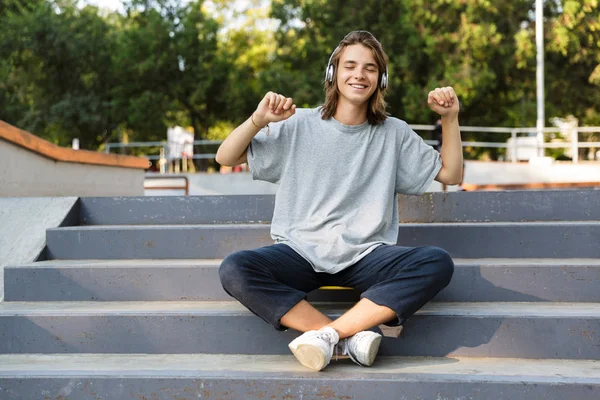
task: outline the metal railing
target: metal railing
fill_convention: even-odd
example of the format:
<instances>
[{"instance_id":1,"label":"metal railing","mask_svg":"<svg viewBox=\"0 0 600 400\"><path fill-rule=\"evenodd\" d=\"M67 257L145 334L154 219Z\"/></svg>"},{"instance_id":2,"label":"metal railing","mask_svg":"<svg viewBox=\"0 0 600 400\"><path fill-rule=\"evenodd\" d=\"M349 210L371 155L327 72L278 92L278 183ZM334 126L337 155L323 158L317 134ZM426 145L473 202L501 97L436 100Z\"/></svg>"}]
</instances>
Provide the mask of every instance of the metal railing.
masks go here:
<instances>
[{"instance_id":1,"label":"metal railing","mask_svg":"<svg viewBox=\"0 0 600 400\"><path fill-rule=\"evenodd\" d=\"M538 128L515 128L493 127L461 126L461 132L511 134L512 143L502 142L463 141L461 146L466 147L499 148L511 149L511 153L510 162L517 162L519 158L519 150L527 149L528 150L534 149L539 153L539 149L560 148L572 149L572 162L575 163L579 162L578 148L591 148L596 147L600 148L600 142L579 142L579 133L600 133L600 127L574 127L570 129L555 127L544 128L542 133L561 133L572 132L572 141L556 142L537 141L535 146L519 144L518 139L520 134L527 134L529 138L530 136L538 133ZM429 125L411 125L411 128L416 131L432 131L435 126ZM425 140L426 143L434 145L439 143L435 140Z\"/></svg>"},{"instance_id":2,"label":"metal railing","mask_svg":"<svg viewBox=\"0 0 600 400\"><path fill-rule=\"evenodd\" d=\"M555 127L544 128L541 141L539 134L535 146L519 143L519 138L526 137L532 138L539 133L537 128L515 128L493 127L461 126L461 132L490 133L509 135L511 140L502 142L462 141L462 147L499 148L507 149L507 155L510 151L510 162L517 162L524 151L532 152L533 149L536 154L544 153L544 149L553 149L560 148L571 149L573 163L579 162L578 150L582 148L600 148L600 142L579 142L579 133L600 133L600 127L575 127L568 129ZM110 153L111 149L126 148L143 148L160 147L159 154L144 155L150 160L159 160L161 167L167 162L165 156L168 152L168 141L154 141L152 142L106 143L105 153ZM571 131L571 140L562 142L546 142L544 135L551 133L565 133ZM409 125L414 131L429 134L434 130L434 125ZM218 140L195 140L192 145L219 145L224 141ZM186 158L199 159L212 159L216 158L216 153L200 153ZM425 139L426 144L437 145L439 141ZM518 136L524 134L528 136Z\"/></svg>"},{"instance_id":3,"label":"metal railing","mask_svg":"<svg viewBox=\"0 0 600 400\"><path fill-rule=\"evenodd\" d=\"M115 143L107 143L105 149L105 153L110 153L112 148L129 148L152 147L160 147L165 155L168 153L168 141L150 141L148 142ZM218 140L197 140L192 142L193 146L200 145L219 145L224 141ZM214 159L217 154L208 154L205 153L201 154L194 154L193 156L187 158L198 159ZM160 160L162 155L158 154L159 155L147 155L143 156L151 160Z\"/></svg>"}]
</instances>

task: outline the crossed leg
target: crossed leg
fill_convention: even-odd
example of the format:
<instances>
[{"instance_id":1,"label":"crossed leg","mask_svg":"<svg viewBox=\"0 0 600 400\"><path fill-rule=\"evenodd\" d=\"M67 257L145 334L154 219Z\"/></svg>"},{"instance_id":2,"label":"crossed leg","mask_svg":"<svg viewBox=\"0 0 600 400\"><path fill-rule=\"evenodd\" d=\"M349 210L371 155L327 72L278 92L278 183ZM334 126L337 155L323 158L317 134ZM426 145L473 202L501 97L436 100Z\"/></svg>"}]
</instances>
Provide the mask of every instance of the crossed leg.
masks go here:
<instances>
[{"instance_id":1,"label":"crossed leg","mask_svg":"<svg viewBox=\"0 0 600 400\"><path fill-rule=\"evenodd\" d=\"M290 328L303 332L314 330L318 330L324 327L329 326L337 331L340 339L343 339L351 336L358 332L366 330L392 320L396 317L396 312L385 306L381 306L374 303L370 299L363 298L349 310L334 321L322 313L305 300L301 300L281 318L281 324Z\"/></svg>"},{"instance_id":2,"label":"crossed leg","mask_svg":"<svg viewBox=\"0 0 600 400\"><path fill-rule=\"evenodd\" d=\"M224 289L254 313L278 329L292 328L301 332L320 329L327 326L336 330L341 338L349 337L356 333L397 319L397 323L402 323L419 309L450 282L454 266L451 258L444 250L431 246L413 248L387 245L380 246L353 265L336 274L316 273L308 262L286 245L278 244L258 249L234 253L225 259L219 271ZM360 301L334 322L305 300L306 293L325 285L336 285L353 287L362 293Z\"/></svg>"},{"instance_id":3,"label":"crossed leg","mask_svg":"<svg viewBox=\"0 0 600 400\"><path fill-rule=\"evenodd\" d=\"M254 313L278 329L291 328L305 333L290 343L289 348L303 365L318 371L328 364L335 346L341 339L346 339L342 351L360 365L370 366L374 361L382 336L366 330L391 321L400 325L449 283L453 270L453 263L446 251L433 247L412 248L393 246L380 246L353 265L335 274L316 273L309 263L287 246L279 244L249 251L234 253L224 260L219 271L224 289ZM361 292L361 300L348 311L334 321L305 301L306 293L325 285L351 286Z\"/></svg>"}]
</instances>

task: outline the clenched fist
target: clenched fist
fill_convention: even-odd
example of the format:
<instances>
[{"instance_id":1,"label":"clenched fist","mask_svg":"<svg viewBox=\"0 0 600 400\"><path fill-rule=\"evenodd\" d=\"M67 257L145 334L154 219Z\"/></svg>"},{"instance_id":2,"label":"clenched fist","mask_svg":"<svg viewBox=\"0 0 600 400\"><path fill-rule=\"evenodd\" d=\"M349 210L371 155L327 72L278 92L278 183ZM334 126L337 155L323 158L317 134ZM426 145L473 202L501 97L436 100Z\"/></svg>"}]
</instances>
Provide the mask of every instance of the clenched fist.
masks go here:
<instances>
[{"instance_id":1,"label":"clenched fist","mask_svg":"<svg viewBox=\"0 0 600 400\"><path fill-rule=\"evenodd\" d=\"M268 92L259 104L254 114L254 121L259 127L263 127L272 122L278 122L287 119L295 114L296 106L293 102L293 99L273 92Z\"/></svg>"},{"instance_id":2,"label":"clenched fist","mask_svg":"<svg viewBox=\"0 0 600 400\"><path fill-rule=\"evenodd\" d=\"M429 92L427 101L430 108L441 116L454 116L458 115L459 109L459 101L452 87L445 87L443 88L437 88Z\"/></svg>"}]
</instances>

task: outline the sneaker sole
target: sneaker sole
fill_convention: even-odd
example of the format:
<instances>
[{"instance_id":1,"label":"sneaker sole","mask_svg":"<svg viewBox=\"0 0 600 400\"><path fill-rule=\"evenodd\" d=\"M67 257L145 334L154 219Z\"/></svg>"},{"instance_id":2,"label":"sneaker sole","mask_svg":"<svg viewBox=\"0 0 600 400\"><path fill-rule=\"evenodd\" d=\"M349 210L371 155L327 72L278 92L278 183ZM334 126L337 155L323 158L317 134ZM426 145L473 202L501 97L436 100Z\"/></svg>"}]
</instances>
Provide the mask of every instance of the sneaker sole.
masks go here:
<instances>
[{"instance_id":1,"label":"sneaker sole","mask_svg":"<svg viewBox=\"0 0 600 400\"><path fill-rule=\"evenodd\" d=\"M325 358L321 352L313 346L300 344L300 345L292 347L293 346L289 346L290 349L299 362L304 366L315 371L319 371L323 369L327 364Z\"/></svg>"},{"instance_id":2,"label":"sneaker sole","mask_svg":"<svg viewBox=\"0 0 600 400\"><path fill-rule=\"evenodd\" d=\"M382 336L375 333L373 333L370 336L371 341L368 347L368 353L361 353L359 357L358 353L355 360L354 357L350 357L354 362L362 366L369 367L373 364L378 352L379 347L381 342ZM358 359L364 359L364 362L362 362Z\"/></svg>"},{"instance_id":3,"label":"sneaker sole","mask_svg":"<svg viewBox=\"0 0 600 400\"><path fill-rule=\"evenodd\" d=\"M373 364L378 352L382 337L378 334L374 339L372 343L370 344L369 349L367 356L366 363L365 361L364 365L369 367Z\"/></svg>"}]
</instances>

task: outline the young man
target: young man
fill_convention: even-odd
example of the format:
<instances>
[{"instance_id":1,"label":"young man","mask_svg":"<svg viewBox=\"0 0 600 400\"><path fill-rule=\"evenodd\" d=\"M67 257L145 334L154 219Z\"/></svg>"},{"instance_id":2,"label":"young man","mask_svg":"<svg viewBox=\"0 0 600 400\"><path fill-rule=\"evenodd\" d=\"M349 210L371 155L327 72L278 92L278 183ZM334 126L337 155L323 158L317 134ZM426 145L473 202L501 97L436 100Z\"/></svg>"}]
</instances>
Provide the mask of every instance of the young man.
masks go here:
<instances>
[{"instance_id":1,"label":"young man","mask_svg":"<svg viewBox=\"0 0 600 400\"><path fill-rule=\"evenodd\" d=\"M450 282L454 266L451 258L444 250L434 247L411 248L396 246L398 231L397 193L422 194L434 178L442 183L455 184L461 181L462 152L458 120L458 101L452 87L438 88L428 94L428 105L442 117L444 144L441 154L428 145L401 120L387 116L384 95L387 84L387 58L379 42L368 32L356 31L348 34L334 51L327 66L325 88L327 101L317 109L296 109L292 99L270 92L266 94L251 117L232 132L217 151L217 162L228 166L248 162L253 178L279 183L270 233L277 244L253 250L235 252L223 261L219 273L224 289L254 313L280 331L289 328L305 332L288 345L302 365L317 371L327 366L337 345L356 363L368 367L374 362L382 336L368 330L381 324L400 325ZM362 292L360 301L334 322L304 300L308 292L327 285L350 286Z\"/></svg>"}]
</instances>

